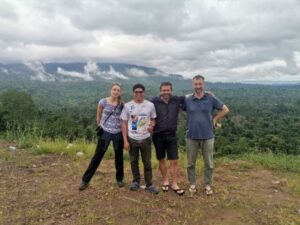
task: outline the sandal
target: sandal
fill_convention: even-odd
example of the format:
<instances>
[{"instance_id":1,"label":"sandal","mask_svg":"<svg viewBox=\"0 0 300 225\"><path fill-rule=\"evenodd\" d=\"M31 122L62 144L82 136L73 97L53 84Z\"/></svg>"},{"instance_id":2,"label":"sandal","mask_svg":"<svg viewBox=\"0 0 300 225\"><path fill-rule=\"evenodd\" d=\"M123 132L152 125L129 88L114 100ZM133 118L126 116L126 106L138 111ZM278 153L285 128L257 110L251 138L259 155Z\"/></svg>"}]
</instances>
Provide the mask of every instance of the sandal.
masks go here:
<instances>
[{"instance_id":1,"label":"sandal","mask_svg":"<svg viewBox=\"0 0 300 225\"><path fill-rule=\"evenodd\" d=\"M189 192L192 194L197 192L196 186L194 185L190 185Z\"/></svg>"},{"instance_id":2,"label":"sandal","mask_svg":"<svg viewBox=\"0 0 300 225\"><path fill-rule=\"evenodd\" d=\"M172 189L176 194L180 196L184 194L186 192L184 190L180 188L176 189L173 189L172 187Z\"/></svg>"},{"instance_id":3,"label":"sandal","mask_svg":"<svg viewBox=\"0 0 300 225\"><path fill-rule=\"evenodd\" d=\"M169 188L169 185L162 185L161 188L163 192L168 192Z\"/></svg>"},{"instance_id":4,"label":"sandal","mask_svg":"<svg viewBox=\"0 0 300 225\"><path fill-rule=\"evenodd\" d=\"M205 191L206 195L212 195L213 193L213 191L210 185L206 185L205 187Z\"/></svg>"}]
</instances>

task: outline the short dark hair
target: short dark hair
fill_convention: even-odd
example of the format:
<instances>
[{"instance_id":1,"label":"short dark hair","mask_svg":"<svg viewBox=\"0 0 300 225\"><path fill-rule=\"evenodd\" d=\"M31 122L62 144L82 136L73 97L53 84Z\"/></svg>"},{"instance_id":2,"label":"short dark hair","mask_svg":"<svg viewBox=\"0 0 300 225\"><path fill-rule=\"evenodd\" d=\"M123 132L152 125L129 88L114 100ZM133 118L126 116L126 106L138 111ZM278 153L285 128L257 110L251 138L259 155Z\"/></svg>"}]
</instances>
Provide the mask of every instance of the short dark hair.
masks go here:
<instances>
[{"instance_id":1,"label":"short dark hair","mask_svg":"<svg viewBox=\"0 0 300 225\"><path fill-rule=\"evenodd\" d=\"M203 76L199 74L197 76L196 74L193 78L193 80L199 80L200 79L204 81L205 80L204 76Z\"/></svg>"},{"instance_id":2,"label":"short dark hair","mask_svg":"<svg viewBox=\"0 0 300 225\"><path fill-rule=\"evenodd\" d=\"M164 82L163 81L160 85L160 91L162 87L165 86L170 86L172 91L172 83L168 81Z\"/></svg>"},{"instance_id":3,"label":"short dark hair","mask_svg":"<svg viewBox=\"0 0 300 225\"><path fill-rule=\"evenodd\" d=\"M135 84L132 89L134 93L135 89L140 88L144 91L145 91L145 88L143 84L137 83L139 84Z\"/></svg>"}]
</instances>

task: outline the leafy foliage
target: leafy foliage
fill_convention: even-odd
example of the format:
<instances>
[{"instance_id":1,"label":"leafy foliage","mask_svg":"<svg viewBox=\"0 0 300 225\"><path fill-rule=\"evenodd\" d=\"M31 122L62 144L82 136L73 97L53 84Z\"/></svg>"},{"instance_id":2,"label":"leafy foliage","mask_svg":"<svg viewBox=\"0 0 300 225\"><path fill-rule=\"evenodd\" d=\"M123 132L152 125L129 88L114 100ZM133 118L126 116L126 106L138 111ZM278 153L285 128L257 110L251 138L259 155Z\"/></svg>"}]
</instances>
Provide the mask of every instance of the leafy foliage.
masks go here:
<instances>
[{"instance_id":1,"label":"leafy foliage","mask_svg":"<svg viewBox=\"0 0 300 225\"><path fill-rule=\"evenodd\" d=\"M36 116L36 110L35 106L31 97L28 93L22 92L13 91L9 91L2 94L0 98L0 122L2 130L6 126L13 130L18 128L25 129L26 126L30 125Z\"/></svg>"},{"instance_id":2,"label":"leafy foliage","mask_svg":"<svg viewBox=\"0 0 300 225\"><path fill-rule=\"evenodd\" d=\"M216 130L216 146L215 150L217 156L230 155L251 152L268 152L290 154L300 154L300 86L273 86L209 83L206 87L230 107L230 113L222 122L222 128ZM110 83L78 82L68 82L64 83L52 82L43 83L43 82L33 81L29 82L16 82L13 88L19 91L12 91L0 86L0 90L4 91L0 96L0 129L1 133L13 132L24 132L45 138L65 138L72 141L79 137L92 141L95 137L94 130L96 126L95 119L95 107L99 99L108 95ZM179 117L178 131L179 143L184 147L185 115L182 111ZM148 82L146 86L146 99L159 94L159 85ZM128 102L132 97L132 84L128 82L123 85L123 100ZM176 82L174 86L174 94L182 95L193 92L186 86Z\"/></svg>"}]
</instances>

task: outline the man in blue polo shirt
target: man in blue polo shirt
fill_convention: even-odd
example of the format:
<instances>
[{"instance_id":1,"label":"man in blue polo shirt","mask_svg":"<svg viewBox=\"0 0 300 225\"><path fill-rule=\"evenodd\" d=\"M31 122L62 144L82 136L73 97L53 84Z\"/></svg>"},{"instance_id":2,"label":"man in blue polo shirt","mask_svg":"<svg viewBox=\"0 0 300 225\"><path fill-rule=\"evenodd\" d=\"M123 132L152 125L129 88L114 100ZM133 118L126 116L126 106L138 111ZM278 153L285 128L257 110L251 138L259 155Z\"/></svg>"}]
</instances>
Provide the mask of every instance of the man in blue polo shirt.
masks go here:
<instances>
[{"instance_id":1,"label":"man in blue polo shirt","mask_svg":"<svg viewBox=\"0 0 300 225\"><path fill-rule=\"evenodd\" d=\"M193 83L194 93L186 98L183 107L187 114L186 148L188 163L187 169L190 186L189 191L192 193L196 192L195 168L198 151L201 150L204 162L204 179L205 191L208 196L214 193L211 187L212 182L213 166L214 133L214 129L218 127L218 121L226 115L229 111L228 107L213 95L205 93L204 88L204 77L201 75L196 75L192 80ZM213 114L214 110L218 110L218 113L214 117Z\"/></svg>"}]
</instances>

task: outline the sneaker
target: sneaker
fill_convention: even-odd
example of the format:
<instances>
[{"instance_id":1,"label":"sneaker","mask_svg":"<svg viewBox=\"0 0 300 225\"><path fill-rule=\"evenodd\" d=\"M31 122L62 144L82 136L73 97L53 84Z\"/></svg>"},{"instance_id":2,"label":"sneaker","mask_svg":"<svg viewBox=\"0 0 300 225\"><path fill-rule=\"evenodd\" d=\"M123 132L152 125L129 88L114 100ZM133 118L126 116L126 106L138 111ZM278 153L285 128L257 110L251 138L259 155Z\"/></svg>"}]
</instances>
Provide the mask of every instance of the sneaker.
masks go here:
<instances>
[{"instance_id":1,"label":"sneaker","mask_svg":"<svg viewBox=\"0 0 300 225\"><path fill-rule=\"evenodd\" d=\"M125 185L126 184L122 181L117 181L117 186L120 188L124 187Z\"/></svg>"},{"instance_id":2,"label":"sneaker","mask_svg":"<svg viewBox=\"0 0 300 225\"><path fill-rule=\"evenodd\" d=\"M159 192L159 190L155 187L157 186L152 185L147 188L147 189L150 193L154 194L158 194Z\"/></svg>"},{"instance_id":3,"label":"sneaker","mask_svg":"<svg viewBox=\"0 0 300 225\"><path fill-rule=\"evenodd\" d=\"M80 192L81 191L86 189L89 185L89 183L87 182L82 181L79 187Z\"/></svg>"},{"instance_id":4,"label":"sneaker","mask_svg":"<svg viewBox=\"0 0 300 225\"><path fill-rule=\"evenodd\" d=\"M137 182L132 182L130 186L130 190L133 191L137 191L140 187L139 183Z\"/></svg>"},{"instance_id":5,"label":"sneaker","mask_svg":"<svg viewBox=\"0 0 300 225\"><path fill-rule=\"evenodd\" d=\"M190 193L193 194L191 193L196 193L197 192L196 185L190 185L189 190Z\"/></svg>"}]
</instances>

